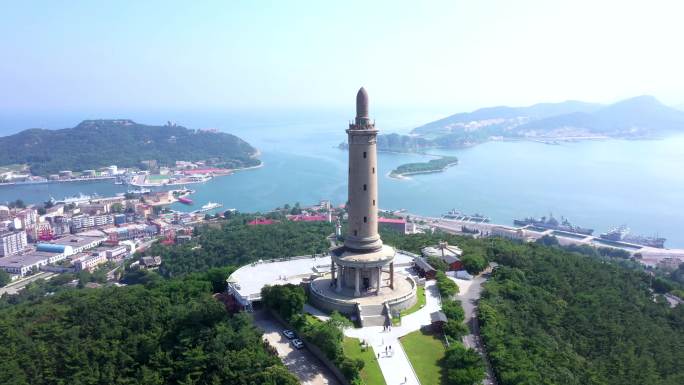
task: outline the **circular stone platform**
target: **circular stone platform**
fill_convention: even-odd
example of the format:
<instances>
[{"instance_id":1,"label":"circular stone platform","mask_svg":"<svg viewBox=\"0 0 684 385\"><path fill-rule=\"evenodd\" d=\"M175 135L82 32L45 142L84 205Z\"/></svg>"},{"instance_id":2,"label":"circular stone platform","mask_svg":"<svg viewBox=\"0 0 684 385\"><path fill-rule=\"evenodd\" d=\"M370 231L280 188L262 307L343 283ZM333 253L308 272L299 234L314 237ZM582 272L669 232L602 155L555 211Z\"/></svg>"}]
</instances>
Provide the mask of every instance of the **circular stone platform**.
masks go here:
<instances>
[{"instance_id":1,"label":"circular stone platform","mask_svg":"<svg viewBox=\"0 0 684 385\"><path fill-rule=\"evenodd\" d=\"M374 290L362 291L360 297L354 297L354 288L344 287L340 293L336 291L330 274L325 275L312 281L310 285L311 301L314 305L324 310L331 311L337 311L347 314L356 314L359 307L384 305L386 302L392 311L400 311L413 305L416 301L416 283L412 278L399 273L394 273L394 290L388 286L390 277L388 272L382 272L382 284L378 295Z\"/></svg>"}]
</instances>

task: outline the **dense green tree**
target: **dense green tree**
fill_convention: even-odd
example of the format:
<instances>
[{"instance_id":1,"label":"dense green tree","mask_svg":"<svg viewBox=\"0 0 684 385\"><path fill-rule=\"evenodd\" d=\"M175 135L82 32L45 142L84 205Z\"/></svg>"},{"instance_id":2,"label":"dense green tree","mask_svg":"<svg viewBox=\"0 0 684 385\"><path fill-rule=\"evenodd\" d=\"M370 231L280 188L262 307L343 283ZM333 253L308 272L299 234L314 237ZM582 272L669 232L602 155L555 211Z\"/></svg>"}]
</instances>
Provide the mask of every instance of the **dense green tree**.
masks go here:
<instances>
[{"instance_id":1,"label":"dense green tree","mask_svg":"<svg viewBox=\"0 0 684 385\"><path fill-rule=\"evenodd\" d=\"M403 164L399 166L391 172L394 175L399 175L417 173L424 173L441 171L450 166L455 165L458 161L458 157L448 156L444 156L437 159L432 159L426 162L420 162Z\"/></svg>"},{"instance_id":2,"label":"dense green tree","mask_svg":"<svg viewBox=\"0 0 684 385\"><path fill-rule=\"evenodd\" d=\"M261 293L263 305L267 308L272 310L279 314L284 320L288 321L292 320L293 316L302 313L304 304L306 301L306 294L301 286L290 284L282 285L266 286L262 288Z\"/></svg>"},{"instance_id":3,"label":"dense green tree","mask_svg":"<svg viewBox=\"0 0 684 385\"><path fill-rule=\"evenodd\" d=\"M0 287L2 287L6 285L11 282L11 278L9 274L3 270L0 270Z\"/></svg>"},{"instance_id":4,"label":"dense green tree","mask_svg":"<svg viewBox=\"0 0 684 385\"><path fill-rule=\"evenodd\" d=\"M456 293L458 295L459 289L455 282L448 277L447 277L445 273L437 270L436 278L437 286L441 296L445 299L451 299Z\"/></svg>"},{"instance_id":5,"label":"dense green tree","mask_svg":"<svg viewBox=\"0 0 684 385\"><path fill-rule=\"evenodd\" d=\"M254 328L248 314L228 315L221 303L212 298L212 284L195 275L186 279L160 281L153 284L91 290L67 290L48 297L44 296L0 309L0 384L177 384L294 385L299 382L284 367L278 358L267 351L259 331Z\"/></svg>"},{"instance_id":6,"label":"dense green tree","mask_svg":"<svg viewBox=\"0 0 684 385\"><path fill-rule=\"evenodd\" d=\"M124 207L122 203L115 202L110 206L110 210L115 213L123 213L124 211Z\"/></svg>"},{"instance_id":7,"label":"dense green tree","mask_svg":"<svg viewBox=\"0 0 684 385\"><path fill-rule=\"evenodd\" d=\"M477 274L484 270L488 265L488 263L484 255L478 254L465 254L461 258L464 268L471 274Z\"/></svg>"},{"instance_id":8,"label":"dense green tree","mask_svg":"<svg viewBox=\"0 0 684 385\"><path fill-rule=\"evenodd\" d=\"M441 258L433 256L428 256L426 259L429 264L435 269L444 272L448 270L449 269L449 265L444 261Z\"/></svg>"},{"instance_id":9,"label":"dense green tree","mask_svg":"<svg viewBox=\"0 0 684 385\"><path fill-rule=\"evenodd\" d=\"M151 126L139 124L128 120L87 120L72 128L57 130L29 129L16 134L0 138L0 165L15 164L28 164L32 173L39 175L55 174L61 170L73 170L96 169L114 164L124 167L140 167L143 160L156 160L159 165L173 165L178 160L196 161L203 160L210 160L218 167L232 168L259 165L259 160L254 157L257 150L238 137L225 133L192 130L179 126Z\"/></svg>"},{"instance_id":10,"label":"dense green tree","mask_svg":"<svg viewBox=\"0 0 684 385\"><path fill-rule=\"evenodd\" d=\"M684 383L684 375L679 364L684 358L684 306L670 308L650 292L650 276L640 271L623 267L621 263L603 260L601 256L579 254L556 247L546 247L534 244L518 244L502 240L490 241L488 251L490 258L501 264L493 273L480 302L478 313L482 335L495 373L501 385L541 383L555 384L608 385L628 384L671 385Z\"/></svg>"},{"instance_id":11,"label":"dense green tree","mask_svg":"<svg viewBox=\"0 0 684 385\"><path fill-rule=\"evenodd\" d=\"M196 228L194 234L196 239L192 242L180 245L167 246L157 243L147 250L147 255L161 255L163 260L159 272L166 277L176 277L195 272L205 271L213 267L239 266L256 261L326 252L329 245L325 237L334 231L332 224L326 223L295 222L285 221L268 225L249 226L247 222L253 220L255 216L241 214L235 216L220 227L201 226Z\"/></svg>"},{"instance_id":12,"label":"dense green tree","mask_svg":"<svg viewBox=\"0 0 684 385\"><path fill-rule=\"evenodd\" d=\"M446 385L471 385L478 384L483 380L485 375L484 366L481 356L477 352L470 348L466 348L459 344L453 344L447 350L442 364L447 368Z\"/></svg>"},{"instance_id":13,"label":"dense green tree","mask_svg":"<svg viewBox=\"0 0 684 385\"><path fill-rule=\"evenodd\" d=\"M449 319L444 326L443 330L446 335L454 341L460 341L462 337L468 333L468 329L466 325L460 320L453 319Z\"/></svg>"},{"instance_id":14,"label":"dense green tree","mask_svg":"<svg viewBox=\"0 0 684 385\"><path fill-rule=\"evenodd\" d=\"M448 319L452 319L460 322L464 321L464 317L465 317L463 308L460 301L454 300L442 299L442 311Z\"/></svg>"}]
</instances>

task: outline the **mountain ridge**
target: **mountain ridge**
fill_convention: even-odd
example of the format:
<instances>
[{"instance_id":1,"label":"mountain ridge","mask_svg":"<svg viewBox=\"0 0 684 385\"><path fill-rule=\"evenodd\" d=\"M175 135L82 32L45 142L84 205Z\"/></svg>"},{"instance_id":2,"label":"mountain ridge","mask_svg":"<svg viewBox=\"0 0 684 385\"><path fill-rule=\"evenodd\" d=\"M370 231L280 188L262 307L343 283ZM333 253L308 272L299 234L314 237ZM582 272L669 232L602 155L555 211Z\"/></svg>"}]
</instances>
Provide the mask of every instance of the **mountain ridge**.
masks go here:
<instances>
[{"instance_id":1,"label":"mountain ridge","mask_svg":"<svg viewBox=\"0 0 684 385\"><path fill-rule=\"evenodd\" d=\"M74 127L54 130L35 128L24 130L12 135L0 137L0 165L28 164L33 175L47 175L63 170L74 170L95 169L115 164L121 167L132 167L139 166L141 161L155 159L162 165L174 163L178 160L195 161L212 159L216 165L231 168L256 165L260 163L256 158L258 151L248 143L235 135L205 130L194 130L170 123L162 126L140 124L128 119L95 119L83 121Z\"/></svg>"},{"instance_id":2,"label":"mountain ridge","mask_svg":"<svg viewBox=\"0 0 684 385\"><path fill-rule=\"evenodd\" d=\"M684 132L684 111L666 106L651 95L642 95L609 104L591 103L573 100L556 103L540 103L525 107L515 107L501 106L481 108L473 111L454 114L414 128L409 135L387 134L378 136L378 148L382 151L409 152L419 152L434 148L458 148L470 146L492 140L535 140L546 141L573 140L593 138L627 138L634 139L660 137L675 132Z\"/></svg>"}]
</instances>

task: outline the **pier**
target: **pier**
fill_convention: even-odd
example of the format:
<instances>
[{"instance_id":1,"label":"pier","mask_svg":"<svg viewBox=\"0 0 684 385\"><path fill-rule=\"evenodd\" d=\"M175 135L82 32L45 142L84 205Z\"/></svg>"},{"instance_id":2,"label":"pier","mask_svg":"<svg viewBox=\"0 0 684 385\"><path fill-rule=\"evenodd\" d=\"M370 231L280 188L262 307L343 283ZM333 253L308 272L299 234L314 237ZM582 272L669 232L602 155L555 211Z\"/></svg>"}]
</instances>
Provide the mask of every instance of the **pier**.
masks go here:
<instances>
[{"instance_id":1,"label":"pier","mask_svg":"<svg viewBox=\"0 0 684 385\"><path fill-rule=\"evenodd\" d=\"M587 245L595 247L607 247L625 250L633 256L638 253L641 257L636 260L647 266L654 266L663 259L670 258L675 258L684 263L684 249L677 249L657 248L621 241L609 241L596 236L573 232L541 228L530 225L524 226L512 226L487 222L478 222L472 221L467 218L460 219L452 218L433 217L404 213L398 213L404 218L409 217L414 222L424 222L426 227L430 227L454 234L478 237L493 237L498 236L528 242L533 242L544 236L553 236L557 238L560 245Z\"/></svg>"}]
</instances>

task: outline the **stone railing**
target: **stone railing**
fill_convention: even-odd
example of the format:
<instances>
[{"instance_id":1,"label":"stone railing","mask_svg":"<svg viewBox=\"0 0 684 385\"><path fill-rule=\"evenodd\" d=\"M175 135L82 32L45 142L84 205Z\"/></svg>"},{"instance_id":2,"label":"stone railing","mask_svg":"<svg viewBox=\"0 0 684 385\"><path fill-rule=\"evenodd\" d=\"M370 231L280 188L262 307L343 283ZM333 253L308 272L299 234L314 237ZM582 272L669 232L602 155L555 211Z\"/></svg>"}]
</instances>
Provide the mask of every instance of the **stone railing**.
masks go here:
<instances>
[{"instance_id":1,"label":"stone railing","mask_svg":"<svg viewBox=\"0 0 684 385\"><path fill-rule=\"evenodd\" d=\"M358 312L356 308L356 303L337 299L329 297L317 290L315 283L312 282L309 286L310 299L313 305L329 311L338 311L345 314L353 314L358 316Z\"/></svg>"},{"instance_id":2,"label":"stone railing","mask_svg":"<svg viewBox=\"0 0 684 385\"><path fill-rule=\"evenodd\" d=\"M414 279L409 276L404 277L410 284L412 286L412 290L408 293L396 298L386 301L386 302L390 307L393 311L402 310L411 306L415 303L417 296L417 285Z\"/></svg>"}]
</instances>

